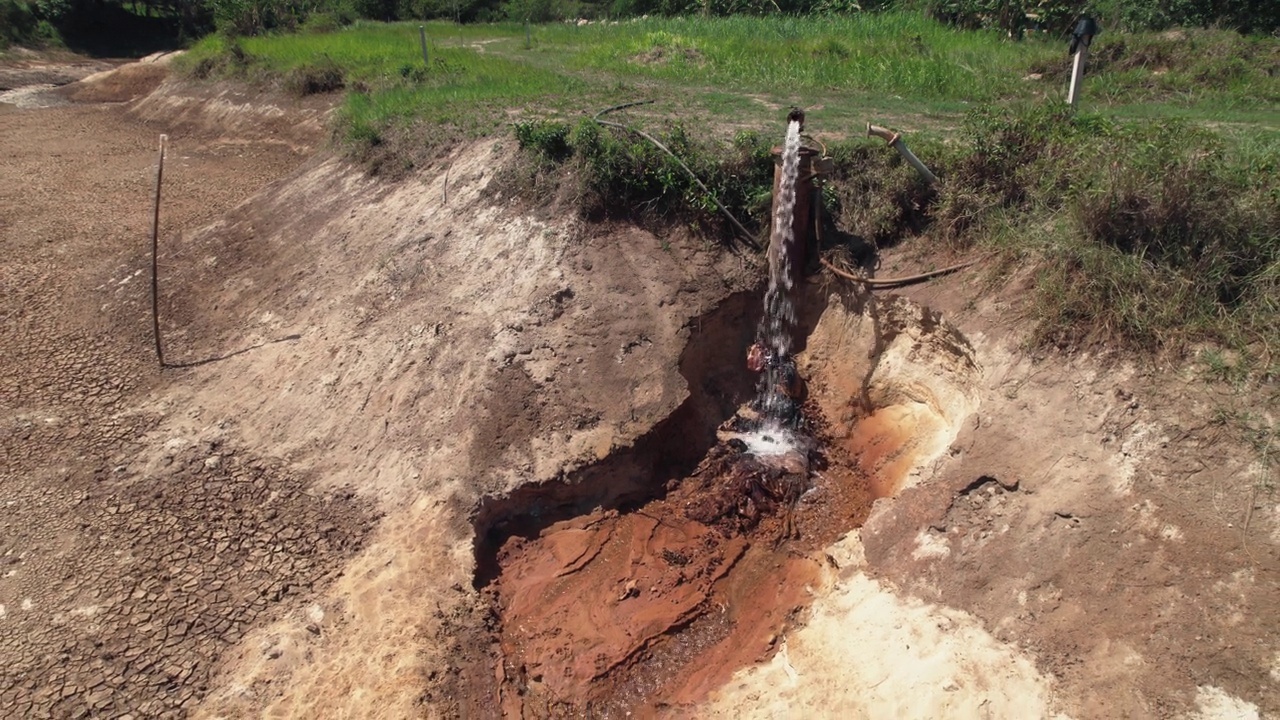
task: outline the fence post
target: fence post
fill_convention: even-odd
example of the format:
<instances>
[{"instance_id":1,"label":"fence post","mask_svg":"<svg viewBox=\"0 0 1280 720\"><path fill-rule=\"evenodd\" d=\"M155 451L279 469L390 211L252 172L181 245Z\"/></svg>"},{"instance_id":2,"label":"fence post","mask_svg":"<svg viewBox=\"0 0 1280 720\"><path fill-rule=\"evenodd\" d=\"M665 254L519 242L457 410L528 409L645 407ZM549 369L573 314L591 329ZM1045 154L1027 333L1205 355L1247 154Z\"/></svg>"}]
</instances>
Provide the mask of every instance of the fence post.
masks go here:
<instances>
[{"instance_id":1,"label":"fence post","mask_svg":"<svg viewBox=\"0 0 1280 720\"><path fill-rule=\"evenodd\" d=\"M166 134L161 134L159 140L159 148L157 162L153 210L153 221L151 237L151 296L154 344L158 364L162 368L166 367L163 356L160 327L158 315L158 240L160 212L161 190L165 155L168 138Z\"/></svg>"},{"instance_id":2,"label":"fence post","mask_svg":"<svg viewBox=\"0 0 1280 720\"><path fill-rule=\"evenodd\" d=\"M1089 47L1093 38L1101 30L1096 22L1090 16L1081 16L1078 20L1072 35L1072 39L1069 53L1073 56L1071 77L1067 101L1073 111L1078 107L1081 85L1085 71Z\"/></svg>"},{"instance_id":3,"label":"fence post","mask_svg":"<svg viewBox=\"0 0 1280 720\"><path fill-rule=\"evenodd\" d=\"M427 44L425 34L425 27L421 24L419 27L421 50L425 65L429 67L429 60Z\"/></svg>"}]
</instances>

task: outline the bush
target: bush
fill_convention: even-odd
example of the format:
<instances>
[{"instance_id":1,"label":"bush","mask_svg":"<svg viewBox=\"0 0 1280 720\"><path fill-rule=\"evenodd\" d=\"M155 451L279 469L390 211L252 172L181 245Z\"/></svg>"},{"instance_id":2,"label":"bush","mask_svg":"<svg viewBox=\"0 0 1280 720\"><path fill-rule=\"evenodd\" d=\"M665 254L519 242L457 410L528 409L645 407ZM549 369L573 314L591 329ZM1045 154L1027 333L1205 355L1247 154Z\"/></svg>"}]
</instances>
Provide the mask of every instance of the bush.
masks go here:
<instances>
[{"instance_id":1,"label":"bush","mask_svg":"<svg viewBox=\"0 0 1280 720\"><path fill-rule=\"evenodd\" d=\"M1033 247L1045 254L1037 298L1041 322L1037 329L1042 341L1066 345L1095 341L1113 341L1154 350L1180 348L1197 339L1240 346L1261 339L1264 344L1279 341L1273 317L1280 308L1280 192L1270 180L1280 167L1280 151L1274 145L1231 149L1216 135L1172 119L1131 124L1037 108L1018 111L976 111L966 120L967 143L944 165L937 203L928 213L937 234L956 243L970 243L1014 235L1011 245L1022 253Z\"/></svg>"},{"instance_id":2,"label":"bush","mask_svg":"<svg viewBox=\"0 0 1280 720\"><path fill-rule=\"evenodd\" d=\"M350 12L336 11L325 11L311 14L302 24L299 29L302 32L316 34L334 32L350 24L355 18Z\"/></svg>"},{"instance_id":3,"label":"bush","mask_svg":"<svg viewBox=\"0 0 1280 720\"><path fill-rule=\"evenodd\" d=\"M208 0L217 30L231 37L257 35L273 30L296 31L312 14L324 9L327 3L323 0Z\"/></svg>"},{"instance_id":4,"label":"bush","mask_svg":"<svg viewBox=\"0 0 1280 720\"><path fill-rule=\"evenodd\" d=\"M560 10L558 0L510 0L502 6L504 14L508 19L520 22L543 23L561 19L563 15Z\"/></svg>"},{"instance_id":5,"label":"bush","mask_svg":"<svg viewBox=\"0 0 1280 720\"><path fill-rule=\"evenodd\" d=\"M1173 27L1216 27L1236 30L1244 33L1271 34L1280 29L1280 16L1272 0L1095 0L1094 9L1108 30L1116 31L1162 30Z\"/></svg>"},{"instance_id":6,"label":"bush","mask_svg":"<svg viewBox=\"0 0 1280 720\"><path fill-rule=\"evenodd\" d=\"M33 5L22 0L0 0L0 49L13 45L39 46L50 44L60 44L57 31L47 22L39 18Z\"/></svg>"},{"instance_id":7,"label":"bush","mask_svg":"<svg viewBox=\"0 0 1280 720\"><path fill-rule=\"evenodd\" d=\"M514 130L520 148L552 163L561 163L568 159L573 152L568 142L570 130L565 123L542 120L533 120L516 123Z\"/></svg>"}]
</instances>

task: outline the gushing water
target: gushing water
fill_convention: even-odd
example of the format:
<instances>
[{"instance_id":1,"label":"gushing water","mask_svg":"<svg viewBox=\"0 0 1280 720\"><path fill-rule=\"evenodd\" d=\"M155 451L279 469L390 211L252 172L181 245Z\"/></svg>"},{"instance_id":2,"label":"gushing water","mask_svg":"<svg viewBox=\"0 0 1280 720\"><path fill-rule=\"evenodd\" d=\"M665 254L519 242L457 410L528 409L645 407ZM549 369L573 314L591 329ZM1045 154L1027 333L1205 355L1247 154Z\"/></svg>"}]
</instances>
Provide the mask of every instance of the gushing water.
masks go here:
<instances>
[{"instance_id":1,"label":"gushing water","mask_svg":"<svg viewBox=\"0 0 1280 720\"><path fill-rule=\"evenodd\" d=\"M787 358L791 349L791 331L796 319L794 305L790 292L794 284L789 256L794 242L794 209L796 201L795 187L799 169L800 123L792 120L788 125L782 156L782 175L773 217L770 246L770 284L766 295L760 335L769 350L778 358Z\"/></svg>"},{"instance_id":2,"label":"gushing water","mask_svg":"<svg viewBox=\"0 0 1280 720\"><path fill-rule=\"evenodd\" d=\"M769 255L770 265L769 286L765 296L762 320L758 329L758 344L762 346L765 354L762 370L764 374L757 405L761 413L761 422L756 430L743 436L750 453L759 456L777 455L796 449L797 441L795 434L787 425L794 424L799 410L793 389L799 382L790 354L793 346L792 334L797 319L792 292L795 282L789 256L795 243L794 213L801 141L801 122L792 119L788 125L782 156L782 174L774 207Z\"/></svg>"}]
</instances>

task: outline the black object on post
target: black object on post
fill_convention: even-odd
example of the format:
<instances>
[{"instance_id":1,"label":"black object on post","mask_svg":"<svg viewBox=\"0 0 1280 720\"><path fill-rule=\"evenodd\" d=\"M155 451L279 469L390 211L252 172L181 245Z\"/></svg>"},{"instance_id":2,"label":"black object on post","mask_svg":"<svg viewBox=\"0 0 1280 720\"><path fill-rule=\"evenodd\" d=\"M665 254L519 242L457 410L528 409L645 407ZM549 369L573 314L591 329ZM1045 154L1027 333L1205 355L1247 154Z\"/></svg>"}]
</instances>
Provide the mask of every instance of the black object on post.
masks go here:
<instances>
[{"instance_id":1,"label":"black object on post","mask_svg":"<svg viewBox=\"0 0 1280 720\"><path fill-rule=\"evenodd\" d=\"M1079 50L1081 46L1088 47L1091 43L1093 37L1100 33L1100 28L1094 19L1090 16L1086 15L1082 15L1078 19L1072 34L1071 44L1069 50L1069 55L1075 55Z\"/></svg>"}]
</instances>

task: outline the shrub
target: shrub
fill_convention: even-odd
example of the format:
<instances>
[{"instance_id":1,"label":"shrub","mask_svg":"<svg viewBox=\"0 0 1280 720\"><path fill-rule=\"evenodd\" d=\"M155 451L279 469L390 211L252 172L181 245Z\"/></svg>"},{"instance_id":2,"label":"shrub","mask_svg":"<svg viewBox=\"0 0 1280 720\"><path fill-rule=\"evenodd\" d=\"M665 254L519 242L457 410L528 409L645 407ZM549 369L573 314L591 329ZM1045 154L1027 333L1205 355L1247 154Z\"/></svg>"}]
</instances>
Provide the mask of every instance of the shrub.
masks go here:
<instances>
[{"instance_id":1,"label":"shrub","mask_svg":"<svg viewBox=\"0 0 1280 720\"><path fill-rule=\"evenodd\" d=\"M561 19L563 16L557 0L509 0L502 7L506 17L514 21L538 23L543 23Z\"/></svg>"},{"instance_id":2,"label":"shrub","mask_svg":"<svg viewBox=\"0 0 1280 720\"><path fill-rule=\"evenodd\" d=\"M969 119L970 143L950 169L936 214L945 232L959 226L957 234L972 241L1027 218L1062 217L1067 221L1051 226L1019 227L1014 232L1040 234L1046 261L1038 295L1041 340L1062 344L1111 340L1154 349L1178 349L1197 339L1242 346L1252 342L1273 343L1278 339L1273 317L1280 308L1280 193L1269 180L1280 166L1280 153L1275 146L1232 148L1214 133L1174 120L1123 124L1088 116L1071 117L1043 109L1008 113L978 112Z\"/></svg>"},{"instance_id":3,"label":"shrub","mask_svg":"<svg viewBox=\"0 0 1280 720\"><path fill-rule=\"evenodd\" d=\"M571 127L563 122L538 120L519 123L514 128L525 161L508 170L518 176L508 183L517 192L541 192L549 177L574 184L566 190L574 197L577 211L592 219L626 219L652 227L685 221L699 227L710 236L726 236L732 232L715 204L674 160L649 142L631 133L601 126L588 118ZM686 164L739 220L762 227L767 217L773 165L766 142L753 133L740 133L731 148L696 142L678 124L660 137L661 141Z\"/></svg>"},{"instance_id":4,"label":"shrub","mask_svg":"<svg viewBox=\"0 0 1280 720\"><path fill-rule=\"evenodd\" d=\"M565 123L542 120L532 120L516 123L514 128L519 147L553 163L562 163L573 153L568 141L570 130Z\"/></svg>"},{"instance_id":5,"label":"shrub","mask_svg":"<svg viewBox=\"0 0 1280 720\"><path fill-rule=\"evenodd\" d=\"M334 32L350 24L354 19L351 13L342 10L313 13L303 22L299 29L301 32L314 34Z\"/></svg>"},{"instance_id":6,"label":"shrub","mask_svg":"<svg viewBox=\"0 0 1280 720\"><path fill-rule=\"evenodd\" d=\"M12 44L29 45L42 45L57 39L57 33L48 23L39 19L32 4L19 0L0 0L0 50Z\"/></svg>"}]
</instances>

